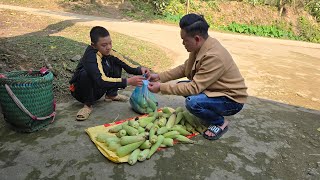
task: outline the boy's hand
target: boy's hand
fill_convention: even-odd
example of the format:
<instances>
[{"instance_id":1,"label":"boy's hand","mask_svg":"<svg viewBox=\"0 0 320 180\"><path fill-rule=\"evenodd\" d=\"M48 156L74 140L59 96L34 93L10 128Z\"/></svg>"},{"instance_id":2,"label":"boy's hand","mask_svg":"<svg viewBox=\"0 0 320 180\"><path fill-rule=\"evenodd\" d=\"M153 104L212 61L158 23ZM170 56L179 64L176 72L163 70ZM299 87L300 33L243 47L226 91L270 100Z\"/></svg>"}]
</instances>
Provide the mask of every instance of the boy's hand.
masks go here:
<instances>
[{"instance_id":1,"label":"boy's hand","mask_svg":"<svg viewBox=\"0 0 320 180\"><path fill-rule=\"evenodd\" d=\"M150 70L148 68L142 67L141 66L141 70L142 74L145 74L147 79L149 79L150 75Z\"/></svg>"},{"instance_id":2,"label":"boy's hand","mask_svg":"<svg viewBox=\"0 0 320 180\"><path fill-rule=\"evenodd\" d=\"M149 91L150 91L154 93L158 93L160 90L160 82L149 82L148 87Z\"/></svg>"},{"instance_id":3,"label":"boy's hand","mask_svg":"<svg viewBox=\"0 0 320 180\"><path fill-rule=\"evenodd\" d=\"M155 82L160 80L160 78L158 74L151 74L149 78L148 78L150 82Z\"/></svg>"},{"instance_id":4,"label":"boy's hand","mask_svg":"<svg viewBox=\"0 0 320 180\"><path fill-rule=\"evenodd\" d=\"M137 86L142 86L143 82L144 79L145 81L145 78L141 76L135 76L131 77L127 79L127 83L128 85Z\"/></svg>"}]
</instances>

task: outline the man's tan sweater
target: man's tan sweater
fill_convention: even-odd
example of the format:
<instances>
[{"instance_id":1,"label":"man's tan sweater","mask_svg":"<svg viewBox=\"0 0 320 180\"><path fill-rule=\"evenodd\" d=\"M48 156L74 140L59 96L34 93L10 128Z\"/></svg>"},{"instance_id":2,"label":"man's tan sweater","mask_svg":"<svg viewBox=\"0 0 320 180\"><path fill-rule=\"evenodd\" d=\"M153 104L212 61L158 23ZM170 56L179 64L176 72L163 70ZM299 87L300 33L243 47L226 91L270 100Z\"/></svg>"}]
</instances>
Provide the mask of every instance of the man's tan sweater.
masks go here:
<instances>
[{"instance_id":1,"label":"man's tan sweater","mask_svg":"<svg viewBox=\"0 0 320 180\"><path fill-rule=\"evenodd\" d=\"M190 53L188 60L186 60L184 64L165 72L159 73L161 83L160 88L161 93L185 96L195 95L203 92L209 97L213 97L226 96L235 101L241 103L245 103L248 95L246 91L247 89L244 79L240 73L238 68L228 51L214 38L208 37L197 54L193 52ZM172 80L179 79L180 78L186 77L192 82L188 83L164 83Z\"/></svg>"}]
</instances>

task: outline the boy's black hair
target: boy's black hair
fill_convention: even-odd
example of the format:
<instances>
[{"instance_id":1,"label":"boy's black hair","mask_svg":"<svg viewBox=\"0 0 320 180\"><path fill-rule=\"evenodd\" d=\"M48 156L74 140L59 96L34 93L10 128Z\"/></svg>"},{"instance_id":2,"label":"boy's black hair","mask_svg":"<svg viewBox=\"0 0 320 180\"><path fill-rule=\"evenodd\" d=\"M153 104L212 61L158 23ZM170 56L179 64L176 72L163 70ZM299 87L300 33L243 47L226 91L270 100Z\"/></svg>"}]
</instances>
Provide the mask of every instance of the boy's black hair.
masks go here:
<instances>
[{"instance_id":1,"label":"boy's black hair","mask_svg":"<svg viewBox=\"0 0 320 180\"><path fill-rule=\"evenodd\" d=\"M182 17L179 24L180 28L184 30L190 36L200 35L201 36L206 39L208 36L208 30L209 26L208 24L202 15L199 15L191 13L192 14L188 14Z\"/></svg>"},{"instance_id":2,"label":"boy's black hair","mask_svg":"<svg viewBox=\"0 0 320 180\"><path fill-rule=\"evenodd\" d=\"M91 41L94 45L95 44L97 43L100 37L106 37L110 35L108 31L108 30L103 27L99 26L96 26L92 28L90 32L90 35Z\"/></svg>"}]
</instances>

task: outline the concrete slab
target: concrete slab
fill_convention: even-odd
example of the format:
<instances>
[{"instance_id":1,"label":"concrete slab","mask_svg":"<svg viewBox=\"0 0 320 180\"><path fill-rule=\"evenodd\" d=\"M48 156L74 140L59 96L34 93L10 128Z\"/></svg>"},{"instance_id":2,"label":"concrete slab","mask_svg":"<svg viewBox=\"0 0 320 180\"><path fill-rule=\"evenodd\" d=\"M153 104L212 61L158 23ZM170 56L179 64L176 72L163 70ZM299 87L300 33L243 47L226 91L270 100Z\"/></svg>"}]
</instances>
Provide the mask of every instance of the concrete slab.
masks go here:
<instances>
[{"instance_id":1,"label":"concrete slab","mask_svg":"<svg viewBox=\"0 0 320 180\"><path fill-rule=\"evenodd\" d=\"M120 103L116 102L108 103L101 101L96 104L94 112L88 121L76 122L74 116L82 104L71 102L58 105L58 115L56 121L43 130L29 134L23 134L12 131L1 118L0 139L0 167L1 179L117 179L320 179L320 171L320 134L317 130L320 125L320 112L257 98L251 96L248 103L242 112L230 118L231 122L230 129L221 140L212 142L206 140L200 136L194 138L198 143L194 145L180 144L157 153L150 160L131 166L124 164L115 164L106 159L97 149L83 129L117 120L137 116L130 108L129 103ZM175 96L157 96L161 106L168 106L175 107L184 105L184 98ZM131 94L125 90L124 94Z\"/></svg>"}]
</instances>

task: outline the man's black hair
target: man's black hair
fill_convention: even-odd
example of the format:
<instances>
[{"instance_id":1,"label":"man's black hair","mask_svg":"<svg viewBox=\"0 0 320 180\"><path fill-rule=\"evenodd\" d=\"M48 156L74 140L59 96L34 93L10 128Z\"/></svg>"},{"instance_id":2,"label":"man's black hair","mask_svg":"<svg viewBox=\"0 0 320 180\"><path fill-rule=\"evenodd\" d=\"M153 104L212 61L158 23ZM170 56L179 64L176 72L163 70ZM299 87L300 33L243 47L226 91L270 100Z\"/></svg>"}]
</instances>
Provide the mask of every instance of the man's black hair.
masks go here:
<instances>
[{"instance_id":1,"label":"man's black hair","mask_svg":"<svg viewBox=\"0 0 320 180\"><path fill-rule=\"evenodd\" d=\"M190 36L200 35L201 36L206 39L208 36L208 30L209 26L208 24L202 15L199 15L191 13L192 14L188 14L182 17L179 24L180 28L184 30Z\"/></svg>"},{"instance_id":2,"label":"man's black hair","mask_svg":"<svg viewBox=\"0 0 320 180\"><path fill-rule=\"evenodd\" d=\"M91 41L94 45L95 44L97 43L100 37L106 37L110 35L108 31L108 30L103 27L99 26L96 26L92 28L90 32L90 35Z\"/></svg>"}]
</instances>

